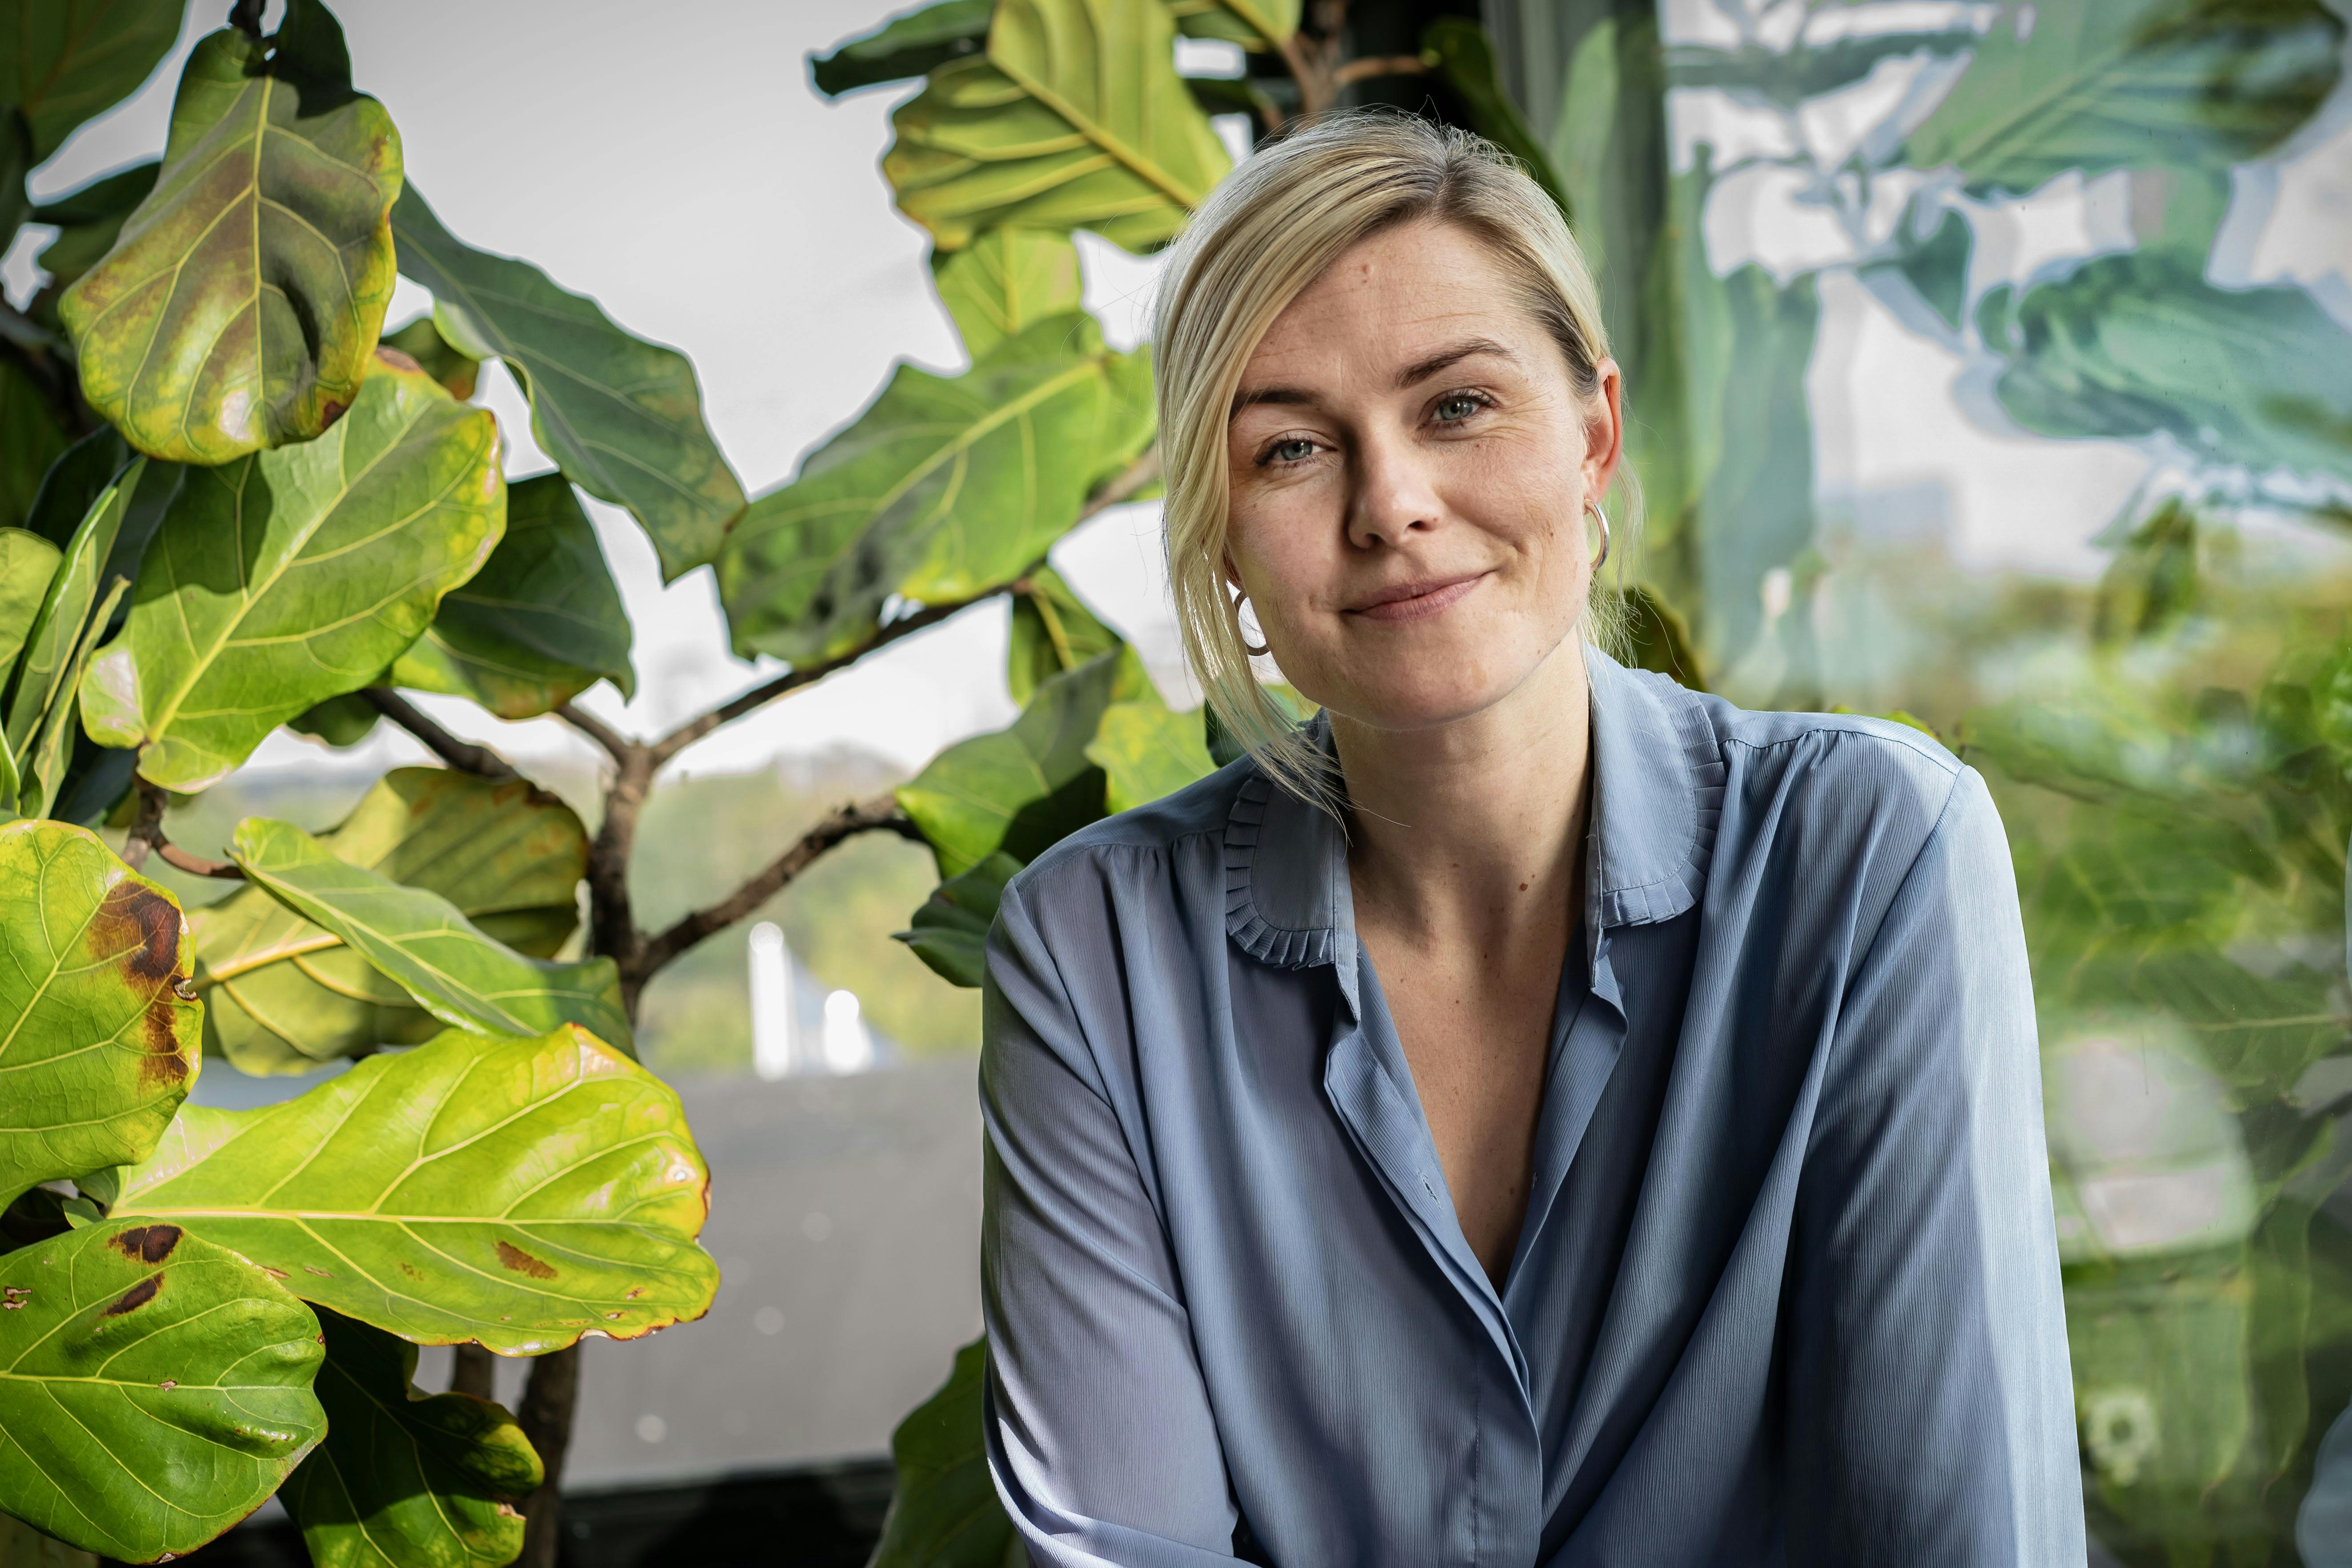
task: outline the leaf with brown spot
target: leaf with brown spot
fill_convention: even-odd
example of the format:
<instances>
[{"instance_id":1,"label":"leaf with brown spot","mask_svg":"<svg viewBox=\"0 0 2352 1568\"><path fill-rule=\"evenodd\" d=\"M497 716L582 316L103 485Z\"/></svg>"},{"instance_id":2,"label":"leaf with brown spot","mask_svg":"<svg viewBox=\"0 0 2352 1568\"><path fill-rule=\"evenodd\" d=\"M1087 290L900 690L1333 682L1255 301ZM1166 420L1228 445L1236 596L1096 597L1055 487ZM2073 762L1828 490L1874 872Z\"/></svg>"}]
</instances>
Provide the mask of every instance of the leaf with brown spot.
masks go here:
<instances>
[{"instance_id":1,"label":"leaf with brown spot","mask_svg":"<svg viewBox=\"0 0 2352 1568\"><path fill-rule=\"evenodd\" d=\"M576 1025L530 1040L450 1034L412 1051L375 1056L293 1100L251 1112L187 1107L145 1164L118 1173L112 1215L177 1225L289 1277L287 1287L302 1297L423 1344L477 1341L503 1354L536 1354L572 1344L586 1326L625 1339L704 1313L718 1283L716 1264L694 1241L706 1217L706 1171L671 1089Z\"/></svg>"},{"instance_id":2,"label":"leaf with brown spot","mask_svg":"<svg viewBox=\"0 0 2352 1568\"><path fill-rule=\"evenodd\" d=\"M156 185L125 222L111 251L63 294L58 315L74 342L83 397L143 452L177 461L215 467L261 449L312 439L329 427L362 382L396 279L389 213L403 183L399 138L382 105L341 83L293 80L289 51L227 27L199 41L183 72Z\"/></svg>"},{"instance_id":3,"label":"leaf with brown spot","mask_svg":"<svg viewBox=\"0 0 2352 1568\"><path fill-rule=\"evenodd\" d=\"M511 1415L495 1403L457 1392L427 1396L414 1385L416 1349L388 1333L330 1311L320 1312L328 1355L315 1385L331 1421L328 1438L289 1479L279 1497L300 1527L316 1568L386 1568L386 1564L465 1564L476 1568L508 1563L520 1549L524 1521L512 1504L535 1489L544 1475L540 1460Z\"/></svg>"},{"instance_id":4,"label":"leaf with brown spot","mask_svg":"<svg viewBox=\"0 0 2352 1568\"><path fill-rule=\"evenodd\" d=\"M180 909L168 892L129 869L91 832L65 823L26 819L0 826L0 1068L8 1088L0 1097L0 1205L40 1183L147 1158L187 1093L197 1070L202 1005L179 999L173 985L192 973L193 956Z\"/></svg>"},{"instance_id":5,"label":"leaf with brown spot","mask_svg":"<svg viewBox=\"0 0 2352 1568\"><path fill-rule=\"evenodd\" d=\"M72 1546L131 1563L192 1552L248 1514L279 1486L324 1433L325 1417L310 1386L321 1358L314 1314L242 1258L194 1236L177 1238L160 1261L147 1261L158 1227L100 1224L0 1256L0 1287L21 1291L22 1310L0 1319L0 1510Z\"/></svg>"}]
</instances>

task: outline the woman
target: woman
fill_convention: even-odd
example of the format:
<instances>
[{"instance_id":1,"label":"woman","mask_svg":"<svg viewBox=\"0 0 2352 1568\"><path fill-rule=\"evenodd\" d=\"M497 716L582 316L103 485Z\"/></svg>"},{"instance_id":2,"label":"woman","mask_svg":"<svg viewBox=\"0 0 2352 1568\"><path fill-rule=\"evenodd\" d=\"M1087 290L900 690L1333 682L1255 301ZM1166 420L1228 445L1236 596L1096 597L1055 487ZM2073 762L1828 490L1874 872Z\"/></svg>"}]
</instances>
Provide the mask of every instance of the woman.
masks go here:
<instances>
[{"instance_id":1,"label":"woman","mask_svg":"<svg viewBox=\"0 0 2352 1568\"><path fill-rule=\"evenodd\" d=\"M991 944L982 1090L988 1133L983 1298L992 1350L986 1444L996 1483L1038 1563L1631 1564L2080 1564L2085 1552L2027 966L2003 833L1980 779L1921 733L1864 718L1749 712L1619 665L1587 640L1624 417L1590 277L1559 214L1527 177L1474 138L1397 116L1331 119L1257 153L1206 205L1169 258L1157 324L1170 564L1193 669L1248 756L1182 793L1075 835L1009 887ZM1323 716L1295 730L1249 674L1262 647Z\"/></svg>"}]
</instances>

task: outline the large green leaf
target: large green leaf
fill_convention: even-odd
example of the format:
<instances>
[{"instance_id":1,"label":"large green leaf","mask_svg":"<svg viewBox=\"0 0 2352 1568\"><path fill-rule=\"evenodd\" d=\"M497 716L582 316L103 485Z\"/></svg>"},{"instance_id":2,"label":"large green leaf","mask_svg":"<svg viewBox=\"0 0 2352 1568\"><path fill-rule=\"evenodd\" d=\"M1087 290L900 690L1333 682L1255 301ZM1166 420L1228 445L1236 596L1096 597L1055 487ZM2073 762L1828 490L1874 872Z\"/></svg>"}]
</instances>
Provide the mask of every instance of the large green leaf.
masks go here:
<instances>
[{"instance_id":1,"label":"large green leaf","mask_svg":"<svg viewBox=\"0 0 2352 1568\"><path fill-rule=\"evenodd\" d=\"M1081 309L1082 281L1075 245L1066 234L1033 228L1003 227L990 230L967 249L934 253L935 285L974 362L1038 321Z\"/></svg>"},{"instance_id":2,"label":"large green leaf","mask_svg":"<svg viewBox=\"0 0 2352 1568\"><path fill-rule=\"evenodd\" d=\"M140 1563L191 1552L246 1517L269 1495L324 1434L325 1419L310 1385L321 1359L315 1315L247 1259L170 1224L104 1223L0 1256L0 1287L10 1310L0 1313L0 1507L67 1543Z\"/></svg>"},{"instance_id":3,"label":"large green leaf","mask_svg":"<svg viewBox=\"0 0 2352 1568\"><path fill-rule=\"evenodd\" d=\"M1104 816L1105 776L1087 753L1108 707L1150 695L1150 682L1130 650L1123 647L1042 684L1023 714L1005 730L969 739L941 752L918 776L897 792L899 802L933 847L942 879L952 879L1001 849L1024 864L1069 833Z\"/></svg>"},{"instance_id":4,"label":"large green leaf","mask_svg":"<svg viewBox=\"0 0 2352 1568\"><path fill-rule=\"evenodd\" d=\"M263 448L310 439L337 421L358 395L396 279L389 213L402 183L399 137L381 105L340 83L287 79L282 57L233 27L200 40L183 75L157 185L125 222L112 251L64 293L59 317L75 342L84 397L143 452L177 461L215 466Z\"/></svg>"},{"instance_id":5,"label":"large green leaf","mask_svg":"<svg viewBox=\"0 0 2352 1568\"><path fill-rule=\"evenodd\" d=\"M948 1381L898 1426L891 1440L898 1483L870 1568L1019 1568L1029 1561L1026 1551L1000 1503L987 1468L983 1444L983 1399L986 1377L986 1342L980 1339L959 1349Z\"/></svg>"},{"instance_id":6,"label":"large green leaf","mask_svg":"<svg viewBox=\"0 0 2352 1568\"><path fill-rule=\"evenodd\" d=\"M547 958L576 925L576 889L587 864L587 836L564 803L520 781L492 781L442 768L415 767L389 772L320 842L336 857L391 881L436 892L486 933L530 956ZM206 1003L206 1042L247 1073L306 1072L324 1061L431 1037L442 1026L333 932L301 917L257 885L190 914L199 993Z\"/></svg>"},{"instance_id":7,"label":"large green leaf","mask_svg":"<svg viewBox=\"0 0 2352 1568\"><path fill-rule=\"evenodd\" d=\"M236 827L230 852L247 878L289 909L336 936L440 1019L463 1030L487 1035L537 1036L564 1024L579 1024L625 1051L631 1044L614 964L609 957L562 964L531 959L490 938L446 898L425 888L406 886L337 857L331 848L291 824L248 817Z\"/></svg>"},{"instance_id":8,"label":"large green leaf","mask_svg":"<svg viewBox=\"0 0 2352 1568\"><path fill-rule=\"evenodd\" d=\"M971 596L1017 575L1076 521L1087 496L1107 469L1125 466L1150 439L1150 390L1142 357L1107 351L1090 317L1070 315L1041 320L952 379L901 363L880 395L853 425L810 457L794 483L758 499L729 538L718 569L735 648L803 661L845 654L874 637L884 605L894 598L936 603Z\"/></svg>"},{"instance_id":9,"label":"large green leaf","mask_svg":"<svg viewBox=\"0 0 2352 1568\"><path fill-rule=\"evenodd\" d=\"M67 542L35 616L26 628L23 661L6 692L5 731L8 745L21 756L61 700L70 701L71 690L67 679L73 658L89 633L91 616L101 591L110 591L102 578L129 506L142 477L143 460L135 460L96 494Z\"/></svg>"},{"instance_id":10,"label":"large green leaf","mask_svg":"<svg viewBox=\"0 0 2352 1568\"><path fill-rule=\"evenodd\" d=\"M1171 710L1153 692L1130 700L1115 702L1103 711L1095 737L1085 749L1087 757L1103 770L1106 779L1106 809L1112 815L1150 803L1203 778L1216 768L1207 748L1202 711Z\"/></svg>"},{"instance_id":11,"label":"large green leaf","mask_svg":"<svg viewBox=\"0 0 2352 1568\"><path fill-rule=\"evenodd\" d=\"M1042 682L1123 646L1121 638L1084 604L1055 570L1048 566L1031 572L1020 581L1012 598L1007 667L1008 686L1014 701L1025 705Z\"/></svg>"},{"instance_id":12,"label":"large green leaf","mask_svg":"<svg viewBox=\"0 0 2352 1568\"><path fill-rule=\"evenodd\" d=\"M349 414L322 437L188 475L147 554L124 633L100 653L82 686L83 719L92 739L110 747L141 747L140 773L152 782L183 791L205 787L240 764L272 729L324 699L369 685L429 624L444 592L473 575L499 539L506 507L494 418L486 411L456 402L425 374L378 361Z\"/></svg>"},{"instance_id":13,"label":"large green leaf","mask_svg":"<svg viewBox=\"0 0 2352 1568\"><path fill-rule=\"evenodd\" d=\"M961 249L991 226L1087 227L1130 249L1144 250L1168 240L1230 167L1224 149L1172 65L1173 22L1163 6L1137 0L998 0L984 58L960 60L934 70L924 91L892 114L896 141L882 163L901 207L946 249Z\"/></svg>"},{"instance_id":14,"label":"large green leaf","mask_svg":"<svg viewBox=\"0 0 2352 1568\"><path fill-rule=\"evenodd\" d=\"M676 351L636 338L615 324L592 299L567 292L530 264L471 248L451 236L415 187L404 188L392 216L403 272L432 291L440 334L465 355L503 358L531 400L533 436L570 479L592 495L627 509L652 536L667 581L712 558L746 497L706 426L692 363Z\"/></svg>"},{"instance_id":15,"label":"large green leaf","mask_svg":"<svg viewBox=\"0 0 2352 1568\"><path fill-rule=\"evenodd\" d=\"M330 1422L328 1436L287 1482L279 1498L300 1528L316 1568L504 1568L521 1550L524 1521L518 1506L544 1479L541 1464L513 1416L492 1402L457 1392L426 1396L413 1384L418 1353L414 1345L363 1323L321 1309L326 1357L314 1386Z\"/></svg>"},{"instance_id":16,"label":"large green leaf","mask_svg":"<svg viewBox=\"0 0 2352 1568\"><path fill-rule=\"evenodd\" d=\"M32 131L32 163L45 163L73 130L132 94L166 56L178 37L184 0L0 0L0 100L19 105Z\"/></svg>"},{"instance_id":17,"label":"large green leaf","mask_svg":"<svg viewBox=\"0 0 2352 1568\"><path fill-rule=\"evenodd\" d=\"M26 816L55 816L50 807L61 799L77 752L75 693L100 635L128 592L129 583L114 578L76 644L51 703L17 761L20 776L17 810Z\"/></svg>"},{"instance_id":18,"label":"large green leaf","mask_svg":"<svg viewBox=\"0 0 2352 1568\"><path fill-rule=\"evenodd\" d=\"M0 529L0 689L5 689L7 676L34 626L61 557L57 547L37 534L16 529Z\"/></svg>"},{"instance_id":19,"label":"large green leaf","mask_svg":"<svg viewBox=\"0 0 2352 1568\"><path fill-rule=\"evenodd\" d=\"M985 966L985 944L1006 884L1022 869L1023 863L1010 855L996 851L938 887L910 918L910 930L893 934L907 944L937 973L955 985L976 988L982 984Z\"/></svg>"},{"instance_id":20,"label":"large green leaf","mask_svg":"<svg viewBox=\"0 0 2352 1568\"><path fill-rule=\"evenodd\" d=\"M170 1122L197 1075L202 1005L181 994L192 973L191 947L179 907L169 893L123 866L91 832L68 824L26 819L0 825L0 1206L33 1184L145 1158Z\"/></svg>"},{"instance_id":21,"label":"large green leaf","mask_svg":"<svg viewBox=\"0 0 2352 1568\"><path fill-rule=\"evenodd\" d=\"M513 721L542 714L606 678L626 697L634 694L630 625L596 536L567 479L555 472L509 485L505 536L478 573L444 598L431 627L394 662L388 684L469 697L501 718Z\"/></svg>"},{"instance_id":22,"label":"large green leaf","mask_svg":"<svg viewBox=\"0 0 2352 1568\"><path fill-rule=\"evenodd\" d=\"M1972 63L1908 142L1904 161L1925 169L1955 164L1972 189L2024 192L2070 170L2094 176L2115 167L2162 163L2221 169L2271 151L2309 119L2337 81L2344 23L2315 0L2100 0L2095 4L2035 6L2014 0L2002 7L1979 42Z\"/></svg>"},{"instance_id":23,"label":"large green leaf","mask_svg":"<svg viewBox=\"0 0 2352 1568\"><path fill-rule=\"evenodd\" d=\"M993 0L939 0L933 4L892 16L882 26L838 44L828 55L809 57L811 81L817 90L831 98L859 89L918 77L955 59L978 53L984 47Z\"/></svg>"},{"instance_id":24,"label":"large green leaf","mask_svg":"<svg viewBox=\"0 0 2352 1568\"><path fill-rule=\"evenodd\" d=\"M153 190L161 167L160 161L151 161L102 177L32 209L29 221L56 226L58 232L37 255L38 265L51 276L51 288L67 289L99 263L113 247L127 218Z\"/></svg>"},{"instance_id":25,"label":"large green leaf","mask_svg":"<svg viewBox=\"0 0 2352 1568\"><path fill-rule=\"evenodd\" d=\"M2283 466L2306 475L2352 476L2352 457L2339 433L2352 418L2352 338L2303 289L2292 285L2227 292L2204 283L2200 261L2161 250L2100 258L2060 282L2032 289L2014 303L2014 320L2004 320L2005 292L1987 300L1987 343L2009 362L1995 387L2000 403L2021 424L2038 434L2063 438L2116 438L2166 433L2188 450L2216 465L2265 469Z\"/></svg>"},{"instance_id":26,"label":"large green leaf","mask_svg":"<svg viewBox=\"0 0 2352 1568\"><path fill-rule=\"evenodd\" d=\"M488 1040L454 1030L412 1051L375 1056L293 1100L251 1112L187 1108L151 1161L118 1173L110 1212L183 1225L257 1261L304 1298L420 1343L478 1342L502 1354L542 1354L593 1333L625 1340L703 1314L718 1284L716 1265L694 1242L707 1215L707 1173L674 1092L630 1059L572 1025L537 1038Z\"/></svg>"}]
</instances>

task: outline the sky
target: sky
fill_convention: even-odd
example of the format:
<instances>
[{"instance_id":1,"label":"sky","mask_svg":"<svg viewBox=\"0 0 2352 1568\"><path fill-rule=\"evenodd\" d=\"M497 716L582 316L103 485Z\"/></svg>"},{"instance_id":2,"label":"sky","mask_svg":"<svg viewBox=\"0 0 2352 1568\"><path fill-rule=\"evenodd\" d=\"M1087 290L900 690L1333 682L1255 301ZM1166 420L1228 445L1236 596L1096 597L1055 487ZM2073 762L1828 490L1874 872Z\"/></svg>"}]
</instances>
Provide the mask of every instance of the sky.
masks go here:
<instances>
[{"instance_id":1,"label":"sky","mask_svg":"<svg viewBox=\"0 0 2352 1568\"><path fill-rule=\"evenodd\" d=\"M894 209L877 167L900 87L827 103L807 85L806 55L872 26L894 7L885 0L675 0L656 9L615 0L341 0L357 87L381 99L402 132L406 172L456 235L476 247L527 258L641 335L681 348L697 364L710 426L751 494L787 481L804 455L863 408L900 358L952 372L962 352L929 285L925 236ZM2162 459L2137 445L2032 440L1959 405L1984 374L1960 346L1918 333L1851 272L1829 271L1811 376L1817 492L1867 514L1921 489L1939 497L1953 558L1966 569L2093 577L2105 562L2092 542ZM770 708L687 752L685 772L739 771L855 743L912 770L948 742L1007 722L1015 710L1003 681L1005 611L986 605ZM2226 286L2296 279L2352 326L2352 91L2341 89L2317 120L2272 159L2242 170L2212 277ZM624 512L590 503L637 634L638 697L596 688L583 704L639 733L658 732L777 668L732 658L707 569L664 588L648 542ZM1888 61L1865 79L1780 118L1717 92L1677 91L1669 108L1678 161L1712 141L1718 169L1742 151L1800 146L1826 167L1888 118L1922 116L1940 86L1916 59ZM2070 174L2021 199L1977 211L1973 286L2024 279L2129 242L2124 176L2086 183ZM1055 561L1139 646L1173 700L1187 702L1159 551L1156 505L1109 510L1056 548ZM1719 185L1701 226L1717 271L1754 258L1782 275L1845 255L1853 238L1794 197L1801 175L1760 165ZM80 131L32 181L38 199L159 151L184 52L226 15L226 0L198 0L173 55L133 100ZM1678 42L1766 41L1811 12L1797 0L1667 0L1666 30ZM425 699L444 721L527 763L595 765L596 754L557 720L505 725L457 699ZM1155 267L1081 235L1088 299L1116 344L1136 342ZM500 418L511 476L544 470L520 397L502 370L488 366L484 399ZM350 763L369 773L423 754L406 737L382 731ZM1909 0L1827 16L1878 15L1916 26L1968 5ZM261 766L318 766L315 745L281 731L255 759ZM16 298L31 279L27 236L0 268ZM386 326L427 309L429 297L404 279Z\"/></svg>"}]
</instances>

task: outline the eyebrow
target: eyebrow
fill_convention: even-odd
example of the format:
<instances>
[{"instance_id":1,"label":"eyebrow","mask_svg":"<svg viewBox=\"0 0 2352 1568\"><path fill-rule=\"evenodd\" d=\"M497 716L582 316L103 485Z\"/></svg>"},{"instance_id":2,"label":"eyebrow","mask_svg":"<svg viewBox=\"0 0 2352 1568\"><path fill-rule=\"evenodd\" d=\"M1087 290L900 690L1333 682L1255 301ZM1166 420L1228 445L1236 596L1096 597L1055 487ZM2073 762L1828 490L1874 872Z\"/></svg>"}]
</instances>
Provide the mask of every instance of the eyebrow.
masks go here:
<instances>
[{"instance_id":1,"label":"eyebrow","mask_svg":"<svg viewBox=\"0 0 2352 1568\"><path fill-rule=\"evenodd\" d=\"M1489 339L1475 338L1454 344L1402 368L1393 380L1397 391L1405 391L1465 360L1481 355L1491 355L1517 363L1518 358L1502 344ZM1228 419L1237 416L1246 407L1263 405L1314 405L1321 401L1315 394L1301 388L1275 385L1241 390L1234 397Z\"/></svg>"}]
</instances>

